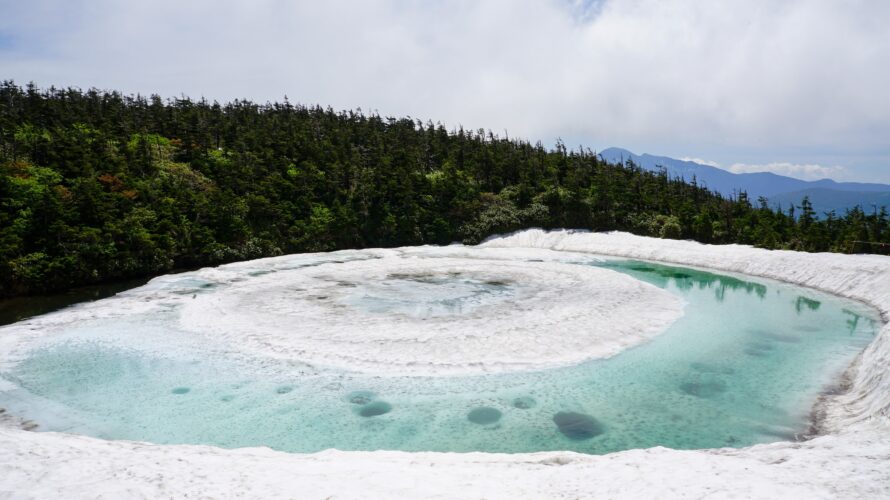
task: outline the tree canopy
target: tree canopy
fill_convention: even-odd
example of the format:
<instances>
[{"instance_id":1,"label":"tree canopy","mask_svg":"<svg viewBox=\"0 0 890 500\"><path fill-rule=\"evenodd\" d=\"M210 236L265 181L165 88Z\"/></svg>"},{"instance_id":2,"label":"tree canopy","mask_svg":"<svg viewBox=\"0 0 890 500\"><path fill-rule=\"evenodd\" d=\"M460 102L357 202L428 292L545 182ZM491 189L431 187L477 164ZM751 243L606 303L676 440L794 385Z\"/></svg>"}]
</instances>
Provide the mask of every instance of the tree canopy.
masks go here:
<instances>
[{"instance_id":1,"label":"tree canopy","mask_svg":"<svg viewBox=\"0 0 890 500\"><path fill-rule=\"evenodd\" d=\"M552 148L482 130L447 129L439 123L298 105L288 102L259 104L242 100L226 103L125 95L110 91L24 87L7 80L0 85L0 296L60 290L72 286L163 273L171 270L295 252L427 244L475 243L489 235L528 227L621 230L655 237L692 239L707 243L744 243L762 247L814 251L890 253L890 219L885 208L816 215L806 198L786 212L773 211L762 198L753 205L744 191L729 199L695 184L641 169L630 161L622 165L605 163L589 148L570 149L560 142Z\"/></svg>"}]
</instances>

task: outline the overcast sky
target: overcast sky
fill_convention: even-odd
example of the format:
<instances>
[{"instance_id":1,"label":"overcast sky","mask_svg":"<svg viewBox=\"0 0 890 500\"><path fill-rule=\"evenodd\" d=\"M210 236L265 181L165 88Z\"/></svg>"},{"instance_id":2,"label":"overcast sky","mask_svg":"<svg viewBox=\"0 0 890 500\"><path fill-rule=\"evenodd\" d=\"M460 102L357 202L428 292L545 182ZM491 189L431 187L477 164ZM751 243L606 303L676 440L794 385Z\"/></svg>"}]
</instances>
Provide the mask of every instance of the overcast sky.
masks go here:
<instances>
[{"instance_id":1,"label":"overcast sky","mask_svg":"<svg viewBox=\"0 0 890 500\"><path fill-rule=\"evenodd\" d=\"M610 146L680 158L695 158L734 171L769 170L806 179L825 177L890 183L890 5L889 1L627 0L477 0L473 1L421 0L286 1L282 0L119 0L0 0L0 78L40 85L95 87L135 93L227 99L280 100L286 94L292 102L379 111L382 115L432 119L451 127L484 128L551 144L558 136L570 144L600 149Z\"/></svg>"}]
</instances>

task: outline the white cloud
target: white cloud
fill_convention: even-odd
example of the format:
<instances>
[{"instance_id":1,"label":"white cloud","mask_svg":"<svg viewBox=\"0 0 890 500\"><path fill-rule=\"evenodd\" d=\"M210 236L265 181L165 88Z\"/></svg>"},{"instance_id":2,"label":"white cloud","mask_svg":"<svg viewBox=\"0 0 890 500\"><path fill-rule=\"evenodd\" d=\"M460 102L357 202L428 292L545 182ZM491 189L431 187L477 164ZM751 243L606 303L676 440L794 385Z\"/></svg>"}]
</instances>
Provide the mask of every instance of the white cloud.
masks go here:
<instances>
[{"instance_id":1,"label":"white cloud","mask_svg":"<svg viewBox=\"0 0 890 500\"><path fill-rule=\"evenodd\" d=\"M94 86L146 93L271 100L287 95L295 102L377 110L386 115L407 115L475 128L482 127L548 142L559 136L596 147L616 145L658 152L666 149L751 151L765 157L778 150L823 151L835 155L886 156L886 138L890 136L890 30L890 2L813 0L725 0L717 3L694 0L470 0L409 2L402 0L333 1L231 0L147 0L136 2L105 0L0 0L0 33L18 41L0 52L1 77L47 85Z\"/></svg>"},{"instance_id":2,"label":"white cloud","mask_svg":"<svg viewBox=\"0 0 890 500\"><path fill-rule=\"evenodd\" d=\"M719 163L711 160L707 160L699 158L689 157L683 157L679 159L682 161L694 162L700 164L720 168L721 166Z\"/></svg>"},{"instance_id":3,"label":"white cloud","mask_svg":"<svg viewBox=\"0 0 890 500\"><path fill-rule=\"evenodd\" d=\"M748 164L736 163L726 168L729 172L737 173L770 172L781 175L807 180L817 180L827 178L838 180L842 180L848 177L848 170L842 166L825 166L814 164L796 164L784 162L776 162L765 164Z\"/></svg>"}]
</instances>

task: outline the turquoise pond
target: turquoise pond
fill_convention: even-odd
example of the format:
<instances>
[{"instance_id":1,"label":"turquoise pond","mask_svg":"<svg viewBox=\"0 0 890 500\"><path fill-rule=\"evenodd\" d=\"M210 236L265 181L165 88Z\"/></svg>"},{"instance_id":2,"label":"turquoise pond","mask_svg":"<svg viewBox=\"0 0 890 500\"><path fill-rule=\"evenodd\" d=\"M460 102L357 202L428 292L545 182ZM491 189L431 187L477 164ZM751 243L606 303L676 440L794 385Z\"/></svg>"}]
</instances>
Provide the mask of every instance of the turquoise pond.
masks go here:
<instances>
[{"instance_id":1,"label":"turquoise pond","mask_svg":"<svg viewBox=\"0 0 890 500\"><path fill-rule=\"evenodd\" d=\"M266 358L248 359L204 352L169 335L170 357L135 342L129 348L100 341L102 335L124 336L147 329L142 319L79 325L79 341L62 342L33 350L28 357L0 374L9 389L0 391L0 407L39 424L39 429L80 433L110 439L126 439L172 444L208 444L226 447L265 446L289 452L312 452L326 449L365 450L527 452L562 449L597 454L627 449L663 446L683 449L742 446L794 438L808 431L811 410L820 393L831 389L857 354L873 339L879 325L876 313L862 304L787 284L635 261L608 260L590 264L621 272L681 296L686 302L685 315L655 339L608 359L537 372L465 376L375 376ZM484 307L484 300L510 300L509 283L467 282L474 307ZM383 311L392 308L418 309L402 300L378 297L361 307ZM430 308L428 314L454 314L453 297ZM447 278L426 279L419 287L453 286ZM149 334L163 338L162 321Z\"/></svg>"}]
</instances>

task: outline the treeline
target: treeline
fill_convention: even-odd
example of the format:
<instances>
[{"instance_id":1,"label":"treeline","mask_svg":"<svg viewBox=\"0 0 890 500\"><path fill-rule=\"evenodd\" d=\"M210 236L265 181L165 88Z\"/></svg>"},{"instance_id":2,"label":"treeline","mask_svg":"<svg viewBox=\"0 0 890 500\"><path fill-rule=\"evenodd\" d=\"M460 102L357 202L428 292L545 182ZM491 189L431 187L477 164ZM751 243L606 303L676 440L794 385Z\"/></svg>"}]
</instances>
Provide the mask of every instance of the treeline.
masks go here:
<instances>
[{"instance_id":1,"label":"treeline","mask_svg":"<svg viewBox=\"0 0 890 500\"><path fill-rule=\"evenodd\" d=\"M886 210L816 216L805 199L795 214L772 211L763 200L752 204L744 193L729 199L696 185L644 170L633 164L607 165L592 151L504 138L487 131L447 130L440 124L283 103L264 104L242 101L221 104L184 98L167 100L94 90L22 88L8 80L0 85L0 296L41 292L110 280L162 273L170 270L287 253L368 247L477 242L491 234L529 227L619 230L666 238L689 238L708 243L745 243L763 247L816 251L889 253L890 223Z\"/></svg>"}]
</instances>

